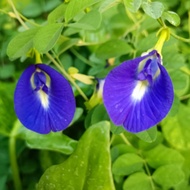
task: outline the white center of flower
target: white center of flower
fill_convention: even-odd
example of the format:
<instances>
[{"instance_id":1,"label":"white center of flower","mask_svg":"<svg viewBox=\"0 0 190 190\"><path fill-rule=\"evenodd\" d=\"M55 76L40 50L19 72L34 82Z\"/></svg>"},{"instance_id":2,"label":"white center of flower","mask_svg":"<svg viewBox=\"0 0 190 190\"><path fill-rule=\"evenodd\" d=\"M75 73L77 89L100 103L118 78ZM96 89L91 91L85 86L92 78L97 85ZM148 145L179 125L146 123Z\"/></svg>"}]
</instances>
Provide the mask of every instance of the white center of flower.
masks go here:
<instances>
[{"instance_id":1,"label":"white center of flower","mask_svg":"<svg viewBox=\"0 0 190 190\"><path fill-rule=\"evenodd\" d=\"M42 105L45 109L47 109L49 105L48 95L41 89L37 92L38 94L38 96Z\"/></svg>"},{"instance_id":2,"label":"white center of flower","mask_svg":"<svg viewBox=\"0 0 190 190\"><path fill-rule=\"evenodd\" d=\"M146 91L147 87L147 82L145 81L138 81L137 84L132 93L132 97L135 101L136 100L140 101L143 97Z\"/></svg>"}]
</instances>

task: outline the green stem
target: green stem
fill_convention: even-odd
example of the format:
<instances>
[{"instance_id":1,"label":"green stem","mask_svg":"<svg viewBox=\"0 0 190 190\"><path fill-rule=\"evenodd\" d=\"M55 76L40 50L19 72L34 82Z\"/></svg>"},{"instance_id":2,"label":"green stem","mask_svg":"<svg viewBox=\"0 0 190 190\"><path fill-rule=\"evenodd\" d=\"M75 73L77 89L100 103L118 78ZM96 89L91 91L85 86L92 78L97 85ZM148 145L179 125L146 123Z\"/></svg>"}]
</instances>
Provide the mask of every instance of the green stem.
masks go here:
<instances>
[{"instance_id":1,"label":"green stem","mask_svg":"<svg viewBox=\"0 0 190 190\"><path fill-rule=\"evenodd\" d=\"M190 36L190 11L188 11L188 26L189 38Z\"/></svg>"},{"instance_id":2,"label":"green stem","mask_svg":"<svg viewBox=\"0 0 190 190\"><path fill-rule=\"evenodd\" d=\"M29 29L29 27L24 23L19 14L15 7L13 2L11 1L13 0L8 0L8 2L11 6L14 12L17 19L21 24L24 28Z\"/></svg>"},{"instance_id":3,"label":"green stem","mask_svg":"<svg viewBox=\"0 0 190 190\"><path fill-rule=\"evenodd\" d=\"M160 18L157 19L157 20L159 24L163 27L166 27L166 25L162 19Z\"/></svg>"},{"instance_id":4,"label":"green stem","mask_svg":"<svg viewBox=\"0 0 190 190\"><path fill-rule=\"evenodd\" d=\"M17 130L18 130L19 125L16 123L14 126L12 131L10 135L9 142L9 147L10 161L11 165L12 173L14 184L15 190L22 190L21 180L20 179L19 170L17 162L16 149L16 139L15 135Z\"/></svg>"},{"instance_id":5,"label":"green stem","mask_svg":"<svg viewBox=\"0 0 190 190\"><path fill-rule=\"evenodd\" d=\"M185 67L181 67L180 70L186 74L190 76L190 72L189 68L188 68L184 66Z\"/></svg>"},{"instance_id":6,"label":"green stem","mask_svg":"<svg viewBox=\"0 0 190 190\"><path fill-rule=\"evenodd\" d=\"M92 66L91 62L84 57L80 54L73 48L70 49L73 54L79 59L85 63L90 66Z\"/></svg>"},{"instance_id":7,"label":"green stem","mask_svg":"<svg viewBox=\"0 0 190 190\"><path fill-rule=\"evenodd\" d=\"M139 155L143 160L144 162L144 167L147 174L149 176L150 182L152 189L153 190L155 190L155 186L153 181L152 176L147 163L141 152L141 151L140 149L138 153Z\"/></svg>"},{"instance_id":8,"label":"green stem","mask_svg":"<svg viewBox=\"0 0 190 190\"><path fill-rule=\"evenodd\" d=\"M124 134L125 133L121 133L120 135L122 139L126 144L131 146L131 144L128 140Z\"/></svg>"},{"instance_id":9,"label":"green stem","mask_svg":"<svg viewBox=\"0 0 190 190\"><path fill-rule=\"evenodd\" d=\"M20 17L21 18L29 23L34 26L39 27L40 27L40 25L30 20L29 20L21 14L19 13L18 13Z\"/></svg>"},{"instance_id":10,"label":"green stem","mask_svg":"<svg viewBox=\"0 0 190 190\"><path fill-rule=\"evenodd\" d=\"M137 21L134 15L134 13L133 15L130 11L126 10L126 13L130 20L132 20L135 25L136 25Z\"/></svg>"},{"instance_id":11,"label":"green stem","mask_svg":"<svg viewBox=\"0 0 190 190\"><path fill-rule=\"evenodd\" d=\"M61 67L59 63L53 58L51 54L47 53L46 54L46 55L55 65L63 74L73 85L74 87L75 85L75 87L83 98L84 98L85 101L88 101L88 98L87 97L77 84L75 82L73 78L67 73L63 67Z\"/></svg>"},{"instance_id":12,"label":"green stem","mask_svg":"<svg viewBox=\"0 0 190 190\"><path fill-rule=\"evenodd\" d=\"M150 183L152 188L152 190L155 190L154 182L153 182L151 174L148 166L146 162L146 160L144 160L144 163L145 169L150 179ZM142 155L141 156L142 158Z\"/></svg>"},{"instance_id":13,"label":"green stem","mask_svg":"<svg viewBox=\"0 0 190 190\"><path fill-rule=\"evenodd\" d=\"M177 35L173 33L169 33L172 34L170 35L177 39L182 41L185 42L189 43L190 41L190 39L184 38Z\"/></svg>"},{"instance_id":14,"label":"green stem","mask_svg":"<svg viewBox=\"0 0 190 190\"><path fill-rule=\"evenodd\" d=\"M20 190L22 189L21 185L21 181L20 179L18 166L17 162L16 153L16 141L15 137L10 137L9 141L9 145L10 159L12 171L13 178L15 190Z\"/></svg>"},{"instance_id":15,"label":"green stem","mask_svg":"<svg viewBox=\"0 0 190 190\"><path fill-rule=\"evenodd\" d=\"M151 184L152 190L155 190L154 182L153 182L151 174L148 166L145 159L143 157L141 153L138 154L143 158L144 162L145 169L147 173L150 178L150 182ZM121 133L120 135L122 139L126 144L131 146L131 144L128 140L124 134L125 133Z\"/></svg>"},{"instance_id":16,"label":"green stem","mask_svg":"<svg viewBox=\"0 0 190 190\"><path fill-rule=\"evenodd\" d=\"M111 146L115 138L115 134L112 134L110 141L110 146Z\"/></svg>"},{"instance_id":17,"label":"green stem","mask_svg":"<svg viewBox=\"0 0 190 190\"><path fill-rule=\"evenodd\" d=\"M190 94L186 94L188 95L181 96L180 99L181 100L189 99L190 98Z\"/></svg>"}]
</instances>

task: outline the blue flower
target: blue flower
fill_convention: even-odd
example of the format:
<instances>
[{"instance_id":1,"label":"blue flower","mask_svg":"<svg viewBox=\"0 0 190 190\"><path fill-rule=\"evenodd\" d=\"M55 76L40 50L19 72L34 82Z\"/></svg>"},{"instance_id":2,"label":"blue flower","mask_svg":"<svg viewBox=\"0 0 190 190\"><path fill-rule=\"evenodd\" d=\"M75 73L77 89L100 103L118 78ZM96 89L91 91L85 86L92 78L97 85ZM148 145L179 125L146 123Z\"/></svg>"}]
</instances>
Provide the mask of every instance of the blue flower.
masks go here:
<instances>
[{"instance_id":1,"label":"blue flower","mask_svg":"<svg viewBox=\"0 0 190 190\"><path fill-rule=\"evenodd\" d=\"M30 66L24 71L19 80L16 87L14 97L14 101L15 111L17 116L23 125L27 128L38 133L45 134L49 133L51 131L59 131L65 129L71 122L75 112L75 99L70 85L66 79L62 75L52 68L44 64L36 64Z\"/></svg>"},{"instance_id":2,"label":"blue flower","mask_svg":"<svg viewBox=\"0 0 190 190\"><path fill-rule=\"evenodd\" d=\"M174 96L173 88L171 80L166 70L162 65L160 54L155 50L154 50L149 53L145 55L136 58L132 60L125 61L119 66L115 68L110 72L106 78L104 86L103 94L103 98L106 109L112 121L117 125L123 125L127 131L134 133L149 129L151 127L157 124L166 116L170 109L172 105Z\"/></svg>"}]
</instances>

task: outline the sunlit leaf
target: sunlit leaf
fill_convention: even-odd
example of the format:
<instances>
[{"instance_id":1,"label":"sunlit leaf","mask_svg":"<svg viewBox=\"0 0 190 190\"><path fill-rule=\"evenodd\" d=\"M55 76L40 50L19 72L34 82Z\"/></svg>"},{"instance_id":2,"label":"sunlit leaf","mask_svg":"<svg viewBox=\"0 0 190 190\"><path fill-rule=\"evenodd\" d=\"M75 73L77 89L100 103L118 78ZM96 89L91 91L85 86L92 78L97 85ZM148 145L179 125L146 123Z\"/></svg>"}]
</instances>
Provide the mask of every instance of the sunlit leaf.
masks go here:
<instances>
[{"instance_id":1,"label":"sunlit leaf","mask_svg":"<svg viewBox=\"0 0 190 190\"><path fill-rule=\"evenodd\" d=\"M157 131L156 139L151 143L149 142L145 142L147 141L141 140L139 139L138 143L138 147L142 150L147 151L152 149L157 146L163 142L163 136L161 132L159 131Z\"/></svg>"},{"instance_id":2,"label":"sunlit leaf","mask_svg":"<svg viewBox=\"0 0 190 190\"><path fill-rule=\"evenodd\" d=\"M163 133L167 141L174 147L181 150L190 150L190 140L189 142L190 136L189 124L190 122L190 111L189 107L184 105L180 104L179 110L179 114L174 117L169 117L165 122L164 120L162 127L163 129Z\"/></svg>"},{"instance_id":3,"label":"sunlit leaf","mask_svg":"<svg viewBox=\"0 0 190 190\"><path fill-rule=\"evenodd\" d=\"M112 162L116 160L120 155L128 153L136 153L137 151L134 147L126 144L118 144L114 146L111 148L111 154Z\"/></svg>"},{"instance_id":4,"label":"sunlit leaf","mask_svg":"<svg viewBox=\"0 0 190 190\"><path fill-rule=\"evenodd\" d=\"M179 70L174 70L176 71L170 72L170 76L173 83L174 88L176 95L180 96L182 95L188 90L189 86L189 76L185 73L183 73L183 72Z\"/></svg>"},{"instance_id":5,"label":"sunlit leaf","mask_svg":"<svg viewBox=\"0 0 190 190\"><path fill-rule=\"evenodd\" d=\"M160 166L170 164L174 164L180 166L182 166L184 162L184 159L182 155L177 151L175 149L169 148L161 144L154 148L144 153L144 154L146 158L147 163L153 168L158 168Z\"/></svg>"},{"instance_id":6,"label":"sunlit leaf","mask_svg":"<svg viewBox=\"0 0 190 190\"><path fill-rule=\"evenodd\" d=\"M178 26L180 23L180 18L178 14L172 11L168 11L163 13L163 18L169 22L171 24L175 26Z\"/></svg>"},{"instance_id":7,"label":"sunlit leaf","mask_svg":"<svg viewBox=\"0 0 190 190\"><path fill-rule=\"evenodd\" d=\"M143 0L124 0L124 4L127 10L128 10L132 12L137 12L141 5L142 1Z\"/></svg>"},{"instance_id":8,"label":"sunlit leaf","mask_svg":"<svg viewBox=\"0 0 190 190\"><path fill-rule=\"evenodd\" d=\"M123 190L153 190L153 188L151 184L151 180L149 176L146 176L148 175L142 172L138 172L136 173L135 173L129 176L125 181L123 186Z\"/></svg>"},{"instance_id":9,"label":"sunlit leaf","mask_svg":"<svg viewBox=\"0 0 190 190\"><path fill-rule=\"evenodd\" d=\"M74 150L77 144L77 142L63 134L59 133L52 133L45 135L37 134L32 132L28 132L26 135L26 138L27 146L31 148L47 150L51 150L60 152L64 154L71 154Z\"/></svg>"},{"instance_id":10,"label":"sunlit leaf","mask_svg":"<svg viewBox=\"0 0 190 190\"><path fill-rule=\"evenodd\" d=\"M174 116L178 113L180 104L180 101L178 97L176 96L178 95L174 95L174 101L171 109L168 115L170 116Z\"/></svg>"},{"instance_id":11,"label":"sunlit leaf","mask_svg":"<svg viewBox=\"0 0 190 190\"><path fill-rule=\"evenodd\" d=\"M145 131L144 131L137 133L136 132L136 136L140 138L142 140L146 142L152 143L151 142L155 141L155 140L157 136L157 127L155 126L151 128Z\"/></svg>"},{"instance_id":12,"label":"sunlit leaf","mask_svg":"<svg viewBox=\"0 0 190 190\"><path fill-rule=\"evenodd\" d=\"M53 166L46 170L46 171L41 178L37 186L37 190L49 189L56 190L60 189L68 190L72 189L75 190L84 189L93 190L97 189L102 190L113 190L115 189L113 184L111 172L111 165L109 143L109 122L100 122L88 128L88 129L79 141L78 145L74 153L64 162L62 164Z\"/></svg>"},{"instance_id":13,"label":"sunlit leaf","mask_svg":"<svg viewBox=\"0 0 190 190\"><path fill-rule=\"evenodd\" d=\"M54 48L55 48L55 52L59 55L61 54L73 46L76 45L79 40L78 38L70 38L62 36L60 36L60 38L56 44Z\"/></svg>"},{"instance_id":14,"label":"sunlit leaf","mask_svg":"<svg viewBox=\"0 0 190 190\"><path fill-rule=\"evenodd\" d=\"M95 4L97 2L101 0L85 0L81 1L77 0L78 1L73 1L71 0L68 5L65 13L65 18L66 22L70 21L73 17L77 15L80 11L84 11L84 9L91 5Z\"/></svg>"},{"instance_id":15,"label":"sunlit leaf","mask_svg":"<svg viewBox=\"0 0 190 190\"><path fill-rule=\"evenodd\" d=\"M9 57L9 58L13 60L18 58L22 56L25 56L29 50L33 47L33 39L38 30L38 28L34 28L34 29L27 30L23 32L20 33L11 40L8 46L7 50L7 54Z\"/></svg>"},{"instance_id":16,"label":"sunlit leaf","mask_svg":"<svg viewBox=\"0 0 190 190\"><path fill-rule=\"evenodd\" d=\"M57 41L61 34L61 32L63 28L63 24L57 23L55 24L49 24L45 26L44 26L40 29L39 30L36 34L33 40L34 46L35 49L40 53L46 53L51 49L52 49Z\"/></svg>"},{"instance_id":17,"label":"sunlit leaf","mask_svg":"<svg viewBox=\"0 0 190 190\"><path fill-rule=\"evenodd\" d=\"M80 20L74 23L69 24L68 26L70 27L86 30L94 30L98 29L99 25L100 26L102 18L100 12L96 10L92 10L94 11L90 11L90 12L85 14Z\"/></svg>"},{"instance_id":18,"label":"sunlit leaf","mask_svg":"<svg viewBox=\"0 0 190 190\"><path fill-rule=\"evenodd\" d=\"M154 172L152 178L153 176L154 181L163 187L168 188L173 187L177 185L184 180L185 176L184 173L180 167L172 164L171 165L167 165L159 167L159 168Z\"/></svg>"},{"instance_id":19,"label":"sunlit leaf","mask_svg":"<svg viewBox=\"0 0 190 190\"><path fill-rule=\"evenodd\" d=\"M25 140L28 147L34 149L48 150L55 151L68 155L72 153L75 149L77 144L77 141L72 139L65 135L60 132L53 133L53 132L50 133L45 135L36 133L27 129L18 121L15 123L14 129L15 128L18 130L15 132L15 136L17 136L17 138L21 138L21 139Z\"/></svg>"},{"instance_id":20,"label":"sunlit leaf","mask_svg":"<svg viewBox=\"0 0 190 190\"><path fill-rule=\"evenodd\" d=\"M64 14L63 13L65 12L67 5L68 4L63 3L62 4L55 8L48 16L48 22L51 23L61 22L64 18Z\"/></svg>"},{"instance_id":21,"label":"sunlit leaf","mask_svg":"<svg viewBox=\"0 0 190 190\"><path fill-rule=\"evenodd\" d=\"M117 39L113 39L115 40L111 40L104 43L99 46L95 52L95 54L98 58L105 59L111 58L119 56L126 54L130 52L132 48L128 45L125 41Z\"/></svg>"},{"instance_id":22,"label":"sunlit leaf","mask_svg":"<svg viewBox=\"0 0 190 190\"><path fill-rule=\"evenodd\" d=\"M125 131L126 131L124 127L122 126L117 126L111 122L111 132L114 134L120 134L124 132Z\"/></svg>"},{"instance_id":23,"label":"sunlit leaf","mask_svg":"<svg viewBox=\"0 0 190 190\"><path fill-rule=\"evenodd\" d=\"M145 13L154 19L156 19L160 18L164 10L164 7L162 3L160 2L154 1L156 2L144 2L142 3L142 7Z\"/></svg>"},{"instance_id":24,"label":"sunlit leaf","mask_svg":"<svg viewBox=\"0 0 190 190\"><path fill-rule=\"evenodd\" d=\"M124 154L118 157L113 164L112 169L113 174L118 175L128 175L138 171L141 171L143 166L143 161L144 163L143 159L136 154L132 153L128 153Z\"/></svg>"}]
</instances>

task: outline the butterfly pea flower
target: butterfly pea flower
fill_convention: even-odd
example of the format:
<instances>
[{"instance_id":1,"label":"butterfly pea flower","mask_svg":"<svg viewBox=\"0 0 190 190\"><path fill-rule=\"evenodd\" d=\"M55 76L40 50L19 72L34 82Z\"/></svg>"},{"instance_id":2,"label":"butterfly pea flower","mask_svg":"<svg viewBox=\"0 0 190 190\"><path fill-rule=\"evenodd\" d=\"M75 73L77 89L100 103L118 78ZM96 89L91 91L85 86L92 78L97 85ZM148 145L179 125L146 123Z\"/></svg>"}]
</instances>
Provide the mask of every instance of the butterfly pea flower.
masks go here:
<instances>
[{"instance_id":1,"label":"butterfly pea flower","mask_svg":"<svg viewBox=\"0 0 190 190\"><path fill-rule=\"evenodd\" d=\"M171 80L166 70L162 64L161 56L156 50L152 50L152 51L146 54L131 60L126 61L112 70L108 75L105 80L103 92L103 98L106 109L111 119L115 125L123 125L127 131L135 133L140 132L158 124L167 114L171 108L173 101L174 96L173 87Z\"/></svg>"},{"instance_id":2,"label":"butterfly pea flower","mask_svg":"<svg viewBox=\"0 0 190 190\"><path fill-rule=\"evenodd\" d=\"M51 131L56 132L65 129L71 122L75 112L75 100L72 89L68 81L58 72L49 66L44 64L37 64L33 65L30 65L23 73L18 81L15 91L14 96L14 105L16 114L21 123L27 128L38 133L42 134L46 134Z\"/></svg>"}]
</instances>

